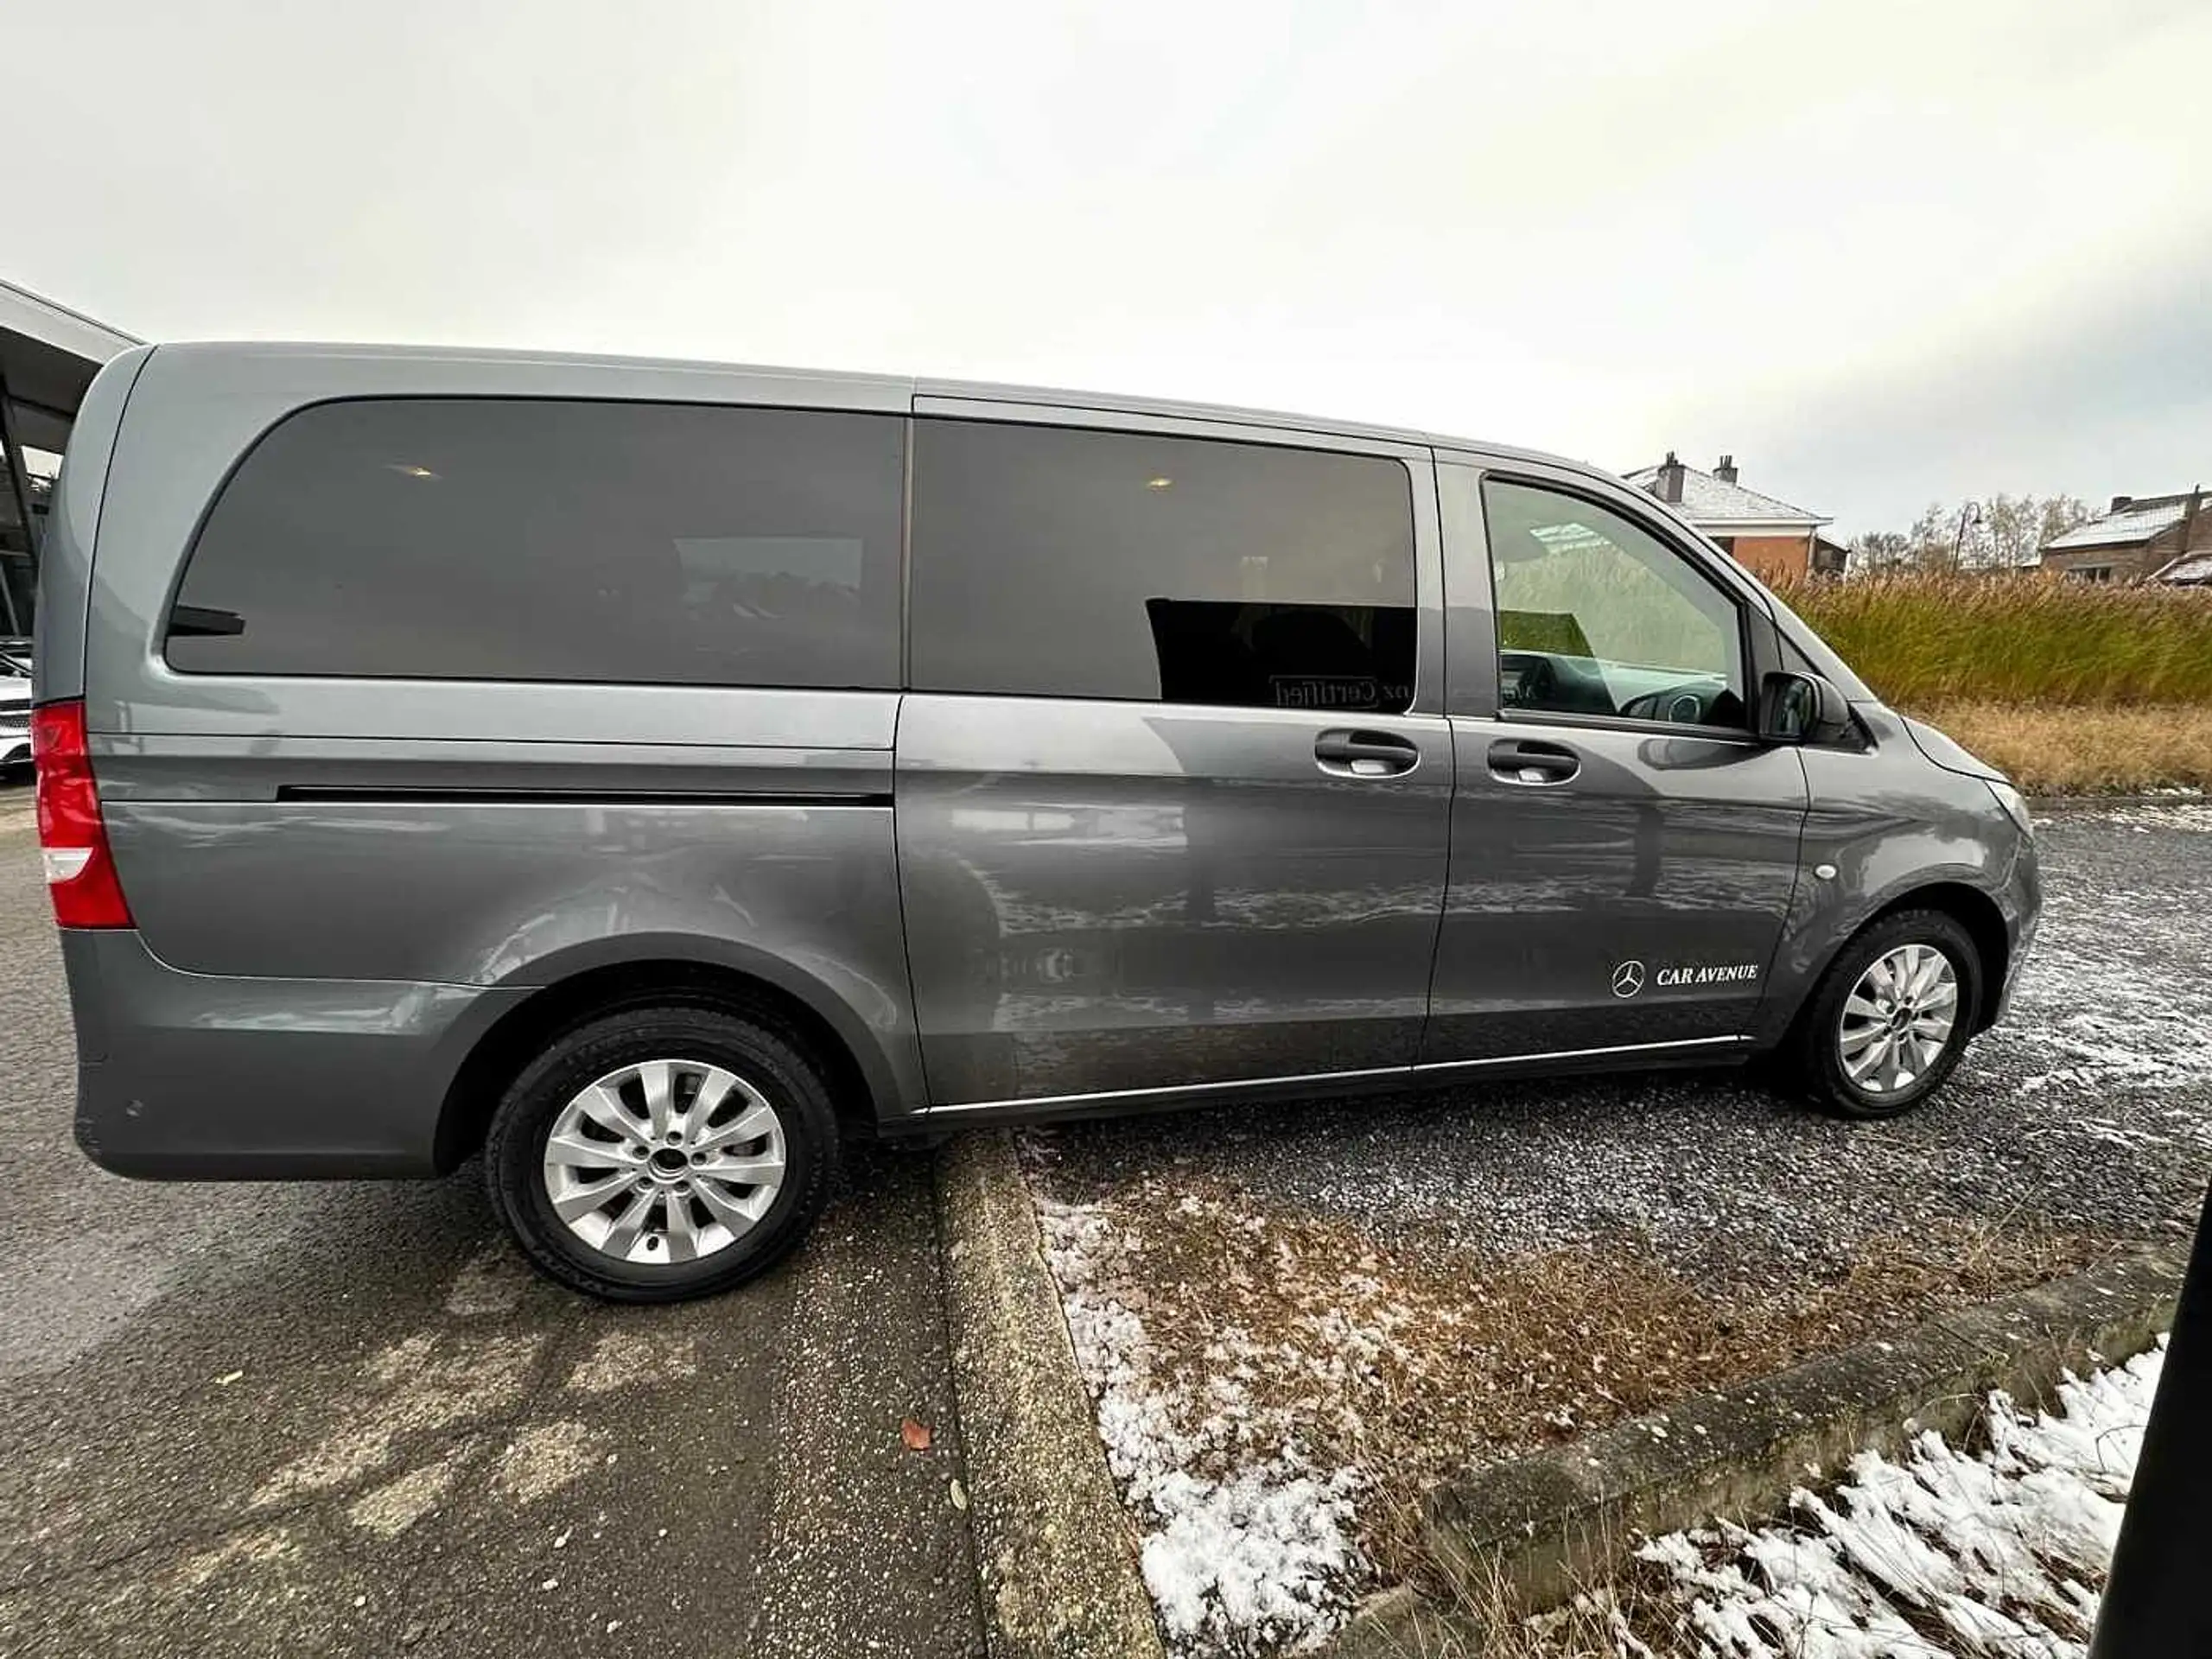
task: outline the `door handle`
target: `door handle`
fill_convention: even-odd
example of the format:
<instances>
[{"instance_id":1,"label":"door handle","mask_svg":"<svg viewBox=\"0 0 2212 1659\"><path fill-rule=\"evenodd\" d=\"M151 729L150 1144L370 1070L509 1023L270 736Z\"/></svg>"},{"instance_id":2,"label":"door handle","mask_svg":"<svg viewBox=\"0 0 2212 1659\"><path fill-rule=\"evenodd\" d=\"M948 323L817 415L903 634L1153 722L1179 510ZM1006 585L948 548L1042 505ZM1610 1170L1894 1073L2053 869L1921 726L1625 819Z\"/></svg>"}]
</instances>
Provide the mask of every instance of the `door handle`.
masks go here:
<instances>
[{"instance_id":1,"label":"door handle","mask_svg":"<svg viewBox=\"0 0 2212 1659\"><path fill-rule=\"evenodd\" d=\"M1567 782L1578 774L1580 762L1575 752L1565 746L1535 740L1502 739L1493 742L1487 753L1491 774L1503 781L1526 785L1554 785Z\"/></svg>"},{"instance_id":2,"label":"door handle","mask_svg":"<svg viewBox=\"0 0 2212 1659\"><path fill-rule=\"evenodd\" d=\"M1314 743L1315 760L1322 770L1335 775L1361 778L1399 777L1414 770L1421 758L1418 746L1410 741L1388 733L1340 728L1322 732Z\"/></svg>"}]
</instances>

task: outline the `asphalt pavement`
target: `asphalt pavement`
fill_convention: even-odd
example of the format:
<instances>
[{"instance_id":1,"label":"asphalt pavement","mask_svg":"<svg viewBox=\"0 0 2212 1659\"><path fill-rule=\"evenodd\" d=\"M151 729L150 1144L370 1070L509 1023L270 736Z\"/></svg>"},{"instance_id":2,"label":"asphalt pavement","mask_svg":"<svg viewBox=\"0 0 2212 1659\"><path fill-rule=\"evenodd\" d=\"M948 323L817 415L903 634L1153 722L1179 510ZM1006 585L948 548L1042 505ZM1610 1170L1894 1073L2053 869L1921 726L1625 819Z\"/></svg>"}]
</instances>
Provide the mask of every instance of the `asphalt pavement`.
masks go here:
<instances>
[{"instance_id":1,"label":"asphalt pavement","mask_svg":"<svg viewBox=\"0 0 2212 1659\"><path fill-rule=\"evenodd\" d=\"M443 1182L253 1185L139 1184L105 1175L79 1155L70 1137L73 1077L67 1005L33 836L12 791L0 811L0 1656L486 1655L964 1655L982 1650L971 1528L953 1483L963 1473L926 1156L872 1151L850 1160L842 1192L809 1245L767 1278L726 1298L668 1310L595 1306L535 1279L500 1237L473 1166ZM906 1418L932 1431L926 1451L905 1444Z\"/></svg>"}]
</instances>

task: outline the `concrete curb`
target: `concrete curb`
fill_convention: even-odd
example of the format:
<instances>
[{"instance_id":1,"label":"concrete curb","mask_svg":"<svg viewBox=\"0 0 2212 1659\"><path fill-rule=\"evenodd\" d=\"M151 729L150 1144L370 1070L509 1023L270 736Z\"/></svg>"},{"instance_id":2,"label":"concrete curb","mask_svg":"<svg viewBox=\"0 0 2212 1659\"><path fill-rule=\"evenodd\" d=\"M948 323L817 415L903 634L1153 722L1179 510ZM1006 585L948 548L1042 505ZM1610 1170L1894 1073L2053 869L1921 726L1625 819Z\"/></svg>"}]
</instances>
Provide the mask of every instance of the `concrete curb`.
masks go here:
<instances>
[{"instance_id":1,"label":"concrete curb","mask_svg":"<svg viewBox=\"0 0 2212 1659\"><path fill-rule=\"evenodd\" d=\"M1834 1470L1860 1449L1893 1451L1923 1428L1958 1438L1976 1425L1989 1391L2003 1389L2024 1406L2047 1406L2063 1371L2082 1370L2092 1353L2114 1363L2145 1350L2171 1319L2183 1268L2178 1254L2156 1247L1984 1306L1939 1317L1904 1335L1820 1357L1790 1370L1520 1459L1472 1471L1433 1489L1422 1505L1427 1554L1470 1608L1543 1611L1618 1567L1638 1539L1694 1525L1714 1515L1744 1519L1777 1514L1814 1468ZM1479 1637L1465 1618L1400 1589L1375 1598L1325 1650L1336 1659L1437 1652Z\"/></svg>"},{"instance_id":2,"label":"concrete curb","mask_svg":"<svg viewBox=\"0 0 2212 1659\"><path fill-rule=\"evenodd\" d=\"M1097 1438L1091 1399L1077 1367L1056 1285L1041 1254L1041 1232L1009 1138L1001 1132L960 1135L937 1154L936 1193L952 1324L952 1352L991 1659L1072 1659L1096 1655L1158 1659L1163 1650L1128 1522Z\"/></svg>"}]
</instances>

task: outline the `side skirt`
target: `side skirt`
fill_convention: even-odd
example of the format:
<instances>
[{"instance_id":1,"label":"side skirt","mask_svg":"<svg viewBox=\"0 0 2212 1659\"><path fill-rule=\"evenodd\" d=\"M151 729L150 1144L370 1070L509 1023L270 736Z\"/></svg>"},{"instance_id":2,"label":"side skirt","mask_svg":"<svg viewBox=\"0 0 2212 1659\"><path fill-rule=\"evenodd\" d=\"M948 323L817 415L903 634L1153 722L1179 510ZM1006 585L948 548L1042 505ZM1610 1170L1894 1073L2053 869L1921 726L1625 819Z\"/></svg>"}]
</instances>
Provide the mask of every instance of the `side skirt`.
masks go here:
<instances>
[{"instance_id":1,"label":"side skirt","mask_svg":"<svg viewBox=\"0 0 2212 1659\"><path fill-rule=\"evenodd\" d=\"M967 1127L1111 1116L1243 1102L1402 1092L1446 1085L1479 1076L1515 1077L1557 1076L1742 1064L1750 1056L1753 1039L1745 1036L1727 1036L1343 1071L1116 1091L955 1103L927 1107L880 1124L882 1134L942 1132Z\"/></svg>"}]
</instances>

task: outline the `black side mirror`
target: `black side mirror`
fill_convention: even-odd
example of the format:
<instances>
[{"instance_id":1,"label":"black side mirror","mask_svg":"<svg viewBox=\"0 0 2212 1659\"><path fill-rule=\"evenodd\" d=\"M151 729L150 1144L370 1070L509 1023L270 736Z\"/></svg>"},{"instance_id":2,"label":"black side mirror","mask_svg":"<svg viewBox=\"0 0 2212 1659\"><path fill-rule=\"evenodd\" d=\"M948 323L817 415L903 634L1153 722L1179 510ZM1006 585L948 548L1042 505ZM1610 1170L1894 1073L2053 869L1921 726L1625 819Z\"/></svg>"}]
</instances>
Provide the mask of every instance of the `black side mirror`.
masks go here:
<instances>
[{"instance_id":1,"label":"black side mirror","mask_svg":"<svg viewBox=\"0 0 2212 1659\"><path fill-rule=\"evenodd\" d=\"M1779 671L1765 674L1761 684L1757 734L1764 741L1795 744L1834 742L1849 731L1851 718L1847 703L1840 690L1824 677L1808 673Z\"/></svg>"}]
</instances>

